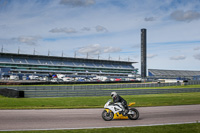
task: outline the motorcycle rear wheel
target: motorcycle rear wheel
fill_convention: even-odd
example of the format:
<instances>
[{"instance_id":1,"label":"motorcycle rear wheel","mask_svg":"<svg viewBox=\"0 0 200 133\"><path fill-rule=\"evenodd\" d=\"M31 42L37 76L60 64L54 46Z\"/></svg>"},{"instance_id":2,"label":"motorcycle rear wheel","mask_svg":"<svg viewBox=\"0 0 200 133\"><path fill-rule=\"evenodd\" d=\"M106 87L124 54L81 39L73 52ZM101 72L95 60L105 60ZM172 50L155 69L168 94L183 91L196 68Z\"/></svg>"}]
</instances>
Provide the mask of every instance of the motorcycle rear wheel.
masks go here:
<instances>
[{"instance_id":1,"label":"motorcycle rear wheel","mask_svg":"<svg viewBox=\"0 0 200 133\"><path fill-rule=\"evenodd\" d=\"M137 109L133 108L129 109L131 110L135 113L133 114L128 114L128 118L132 120L137 120L139 117L139 111Z\"/></svg>"},{"instance_id":2,"label":"motorcycle rear wheel","mask_svg":"<svg viewBox=\"0 0 200 133\"><path fill-rule=\"evenodd\" d=\"M109 114L105 109L102 113L102 118L106 121L111 121L112 120L114 116L113 112L109 112Z\"/></svg>"}]
</instances>

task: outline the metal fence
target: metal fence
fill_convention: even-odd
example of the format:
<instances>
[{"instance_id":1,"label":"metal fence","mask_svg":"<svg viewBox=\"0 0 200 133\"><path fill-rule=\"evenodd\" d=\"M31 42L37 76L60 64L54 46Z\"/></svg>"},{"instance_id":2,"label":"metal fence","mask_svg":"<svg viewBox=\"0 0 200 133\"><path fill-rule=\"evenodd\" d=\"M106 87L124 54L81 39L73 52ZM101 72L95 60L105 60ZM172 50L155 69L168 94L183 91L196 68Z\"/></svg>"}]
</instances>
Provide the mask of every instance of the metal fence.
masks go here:
<instances>
[{"instance_id":1,"label":"metal fence","mask_svg":"<svg viewBox=\"0 0 200 133\"><path fill-rule=\"evenodd\" d=\"M60 85L56 86L12 86L14 87L9 86L9 88L11 88L19 90L49 90L53 91L54 90L97 90L108 89L112 89L129 88L139 88L156 87L173 86L179 86L182 84L180 83L158 83L160 84L156 83L145 83L143 84L113 84L97 85L75 85L59 86Z\"/></svg>"},{"instance_id":2,"label":"metal fence","mask_svg":"<svg viewBox=\"0 0 200 133\"><path fill-rule=\"evenodd\" d=\"M29 90L31 91L25 91L25 97L76 97L93 96L110 96L110 94L112 91L116 91L118 94L123 95L137 95L152 94L156 94L173 93L179 93L196 92L200 92L200 88L183 88L179 89L136 89L118 90L83 90L76 90L72 91L68 90L64 91L66 90L58 91L60 90L48 91L44 90L38 91Z\"/></svg>"},{"instance_id":3,"label":"metal fence","mask_svg":"<svg viewBox=\"0 0 200 133\"><path fill-rule=\"evenodd\" d=\"M200 84L200 81L188 81L190 82L182 83L141 83L143 84L139 83L135 84L136 83L130 84L111 84L89 85L67 85L63 86L59 85L55 86L56 85L50 86L10 86L7 88L13 88L19 90L51 90L51 91L56 90L95 90L108 89L112 89L129 88L139 88L156 87L173 86L190 85ZM5 89L5 86L4 87Z\"/></svg>"},{"instance_id":4,"label":"metal fence","mask_svg":"<svg viewBox=\"0 0 200 133\"><path fill-rule=\"evenodd\" d=\"M116 91L120 94L122 95L151 94L171 93L175 93L192 92L199 92L200 88L195 88L183 89L185 88L180 89L128 89L131 88L138 88L155 87L159 87L168 86L171 88L170 86L180 86L184 83L141 83L143 84L115 84L95 85L76 85L56 86L16 86L10 87L9 85L9 88L21 91L24 91L24 96L27 97L67 97L86 96L109 96L111 91ZM190 81L185 83L184 84L185 85L189 85L200 84L200 81Z\"/></svg>"}]
</instances>

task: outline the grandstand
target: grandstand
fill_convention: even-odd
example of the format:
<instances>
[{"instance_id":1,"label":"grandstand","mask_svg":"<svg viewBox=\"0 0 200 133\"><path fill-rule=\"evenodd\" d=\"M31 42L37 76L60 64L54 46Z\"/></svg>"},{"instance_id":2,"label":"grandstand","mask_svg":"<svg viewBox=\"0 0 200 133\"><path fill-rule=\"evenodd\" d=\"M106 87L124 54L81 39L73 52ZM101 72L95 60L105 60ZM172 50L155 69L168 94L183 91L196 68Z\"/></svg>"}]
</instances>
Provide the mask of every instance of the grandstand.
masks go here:
<instances>
[{"instance_id":1,"label":"grandstand","mask_svg":"<svg viewBox=\"0 0 200 133\"><path fill-rule=\"evenodd\" d=\"M156 78L169 78L184 79L199 80L200 78L200 71L196 71L182 70L169 70L153 69L148 69L149 75L149 77Z\"/></svg>"},{"instance_id":2,"label":"grandstand","mask_svg":"<svg viewBox=\"0 0 200 133\"><path fill-rule=\"evenodd\" d=\"M9 75L13 74L21 76L19 77L30 75L43 75L41 76L52 74L64 74L74 76L89 76L93 75L113 77L127 77L132 74L137 74L139 70L131 65L138 62L120 61L109 60L91 59L80 58L64 57L53 56L35 55L24 54L6 53L0 53L0 75L3 76Z\"/></svg>"}]
</instances>

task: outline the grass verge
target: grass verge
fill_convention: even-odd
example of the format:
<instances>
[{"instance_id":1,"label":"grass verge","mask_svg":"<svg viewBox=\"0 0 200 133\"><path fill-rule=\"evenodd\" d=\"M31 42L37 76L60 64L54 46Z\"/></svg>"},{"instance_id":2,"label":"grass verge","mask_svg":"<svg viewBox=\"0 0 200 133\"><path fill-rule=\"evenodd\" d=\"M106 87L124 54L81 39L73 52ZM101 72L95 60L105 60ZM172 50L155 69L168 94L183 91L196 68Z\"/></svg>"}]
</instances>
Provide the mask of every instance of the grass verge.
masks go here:
<instances>
[{"instance_id":1,"label":"grass verge","mask_svg":"<svg viewBox=\"0 0 200 133\"><path fill-rule=\"evenodd\" d=\"M73 97L53 98L9 98L1 96L0 97L0 109L51 109L78 108L103 108L104 104L108 101L107 100L111 98L110 96L89 97ZM136 106L138 107L153 106L162 106L179 105L183 105L200 104L200 92L197 92L193 93L181 93L161 94L141 95L133 95L121 96L126 99L128 103L131 102L136 102Z\"/></svg>"},{"instance_id":2,"label":"grass verge","mask_svg":"<svg viewBox=\"0 0 200 133\"><path fill-rule=\"evenodd\" d=\"M107 133L105 132L114 133L149 133L200 133L200 123L196 123L192 124L186 124L172 125L154 126L135 127L131 127L115 128L111 128L93 129L88 129L70 130L62 130L42 131L12 131L12 133L67 133L65 132L70 133ZM9 131L8 131L4 133L9 133Z\"/></svg>"}]
</instances>

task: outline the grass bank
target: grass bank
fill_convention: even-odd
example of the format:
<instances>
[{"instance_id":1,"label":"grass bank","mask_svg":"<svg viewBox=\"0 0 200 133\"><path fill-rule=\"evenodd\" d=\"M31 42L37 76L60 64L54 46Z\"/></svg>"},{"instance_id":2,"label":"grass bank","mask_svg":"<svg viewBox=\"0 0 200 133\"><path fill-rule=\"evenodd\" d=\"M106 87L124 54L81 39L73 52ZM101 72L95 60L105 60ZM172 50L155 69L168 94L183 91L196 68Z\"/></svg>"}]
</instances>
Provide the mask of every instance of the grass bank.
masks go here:
<instances>
[{"instance_id":1,"label":"grass bank","mask_svg":"<svg viewBox=\"0 0 200 133\"><path fill-rule=\"evenodd\" d=\"M135 127L131 127L117 128L111 128L93 129L88 129L70 130L61 130L43 131L12 131L12 133L107 133L105 132L114 133L149 133L200 133L200 123L195 123L193 124L186 124L172 125L154 126ZM8 132L10 131L6 132L4 133L10 133Z\"/></svg>"},{"instance_id":2,"label":"grass bank","mask_svg":"<svg viewBox=\"0 0 200 133\"><path fill-rule=\"evenodd\" d=\"M89 97L73 97L53 98L9 98L1 96L0 97L0 109L51 109L78 108L103 108L103 107L107 100L111 98L110 96ZM183 105L200 104L200 92L195 92L197 93L182 93L162 94L141 95L133 95L121 96L124 98L129 102L136 102L136 106L138 107L153 106L162 106L179 105Z\"/></svg>"}]
</instances>

